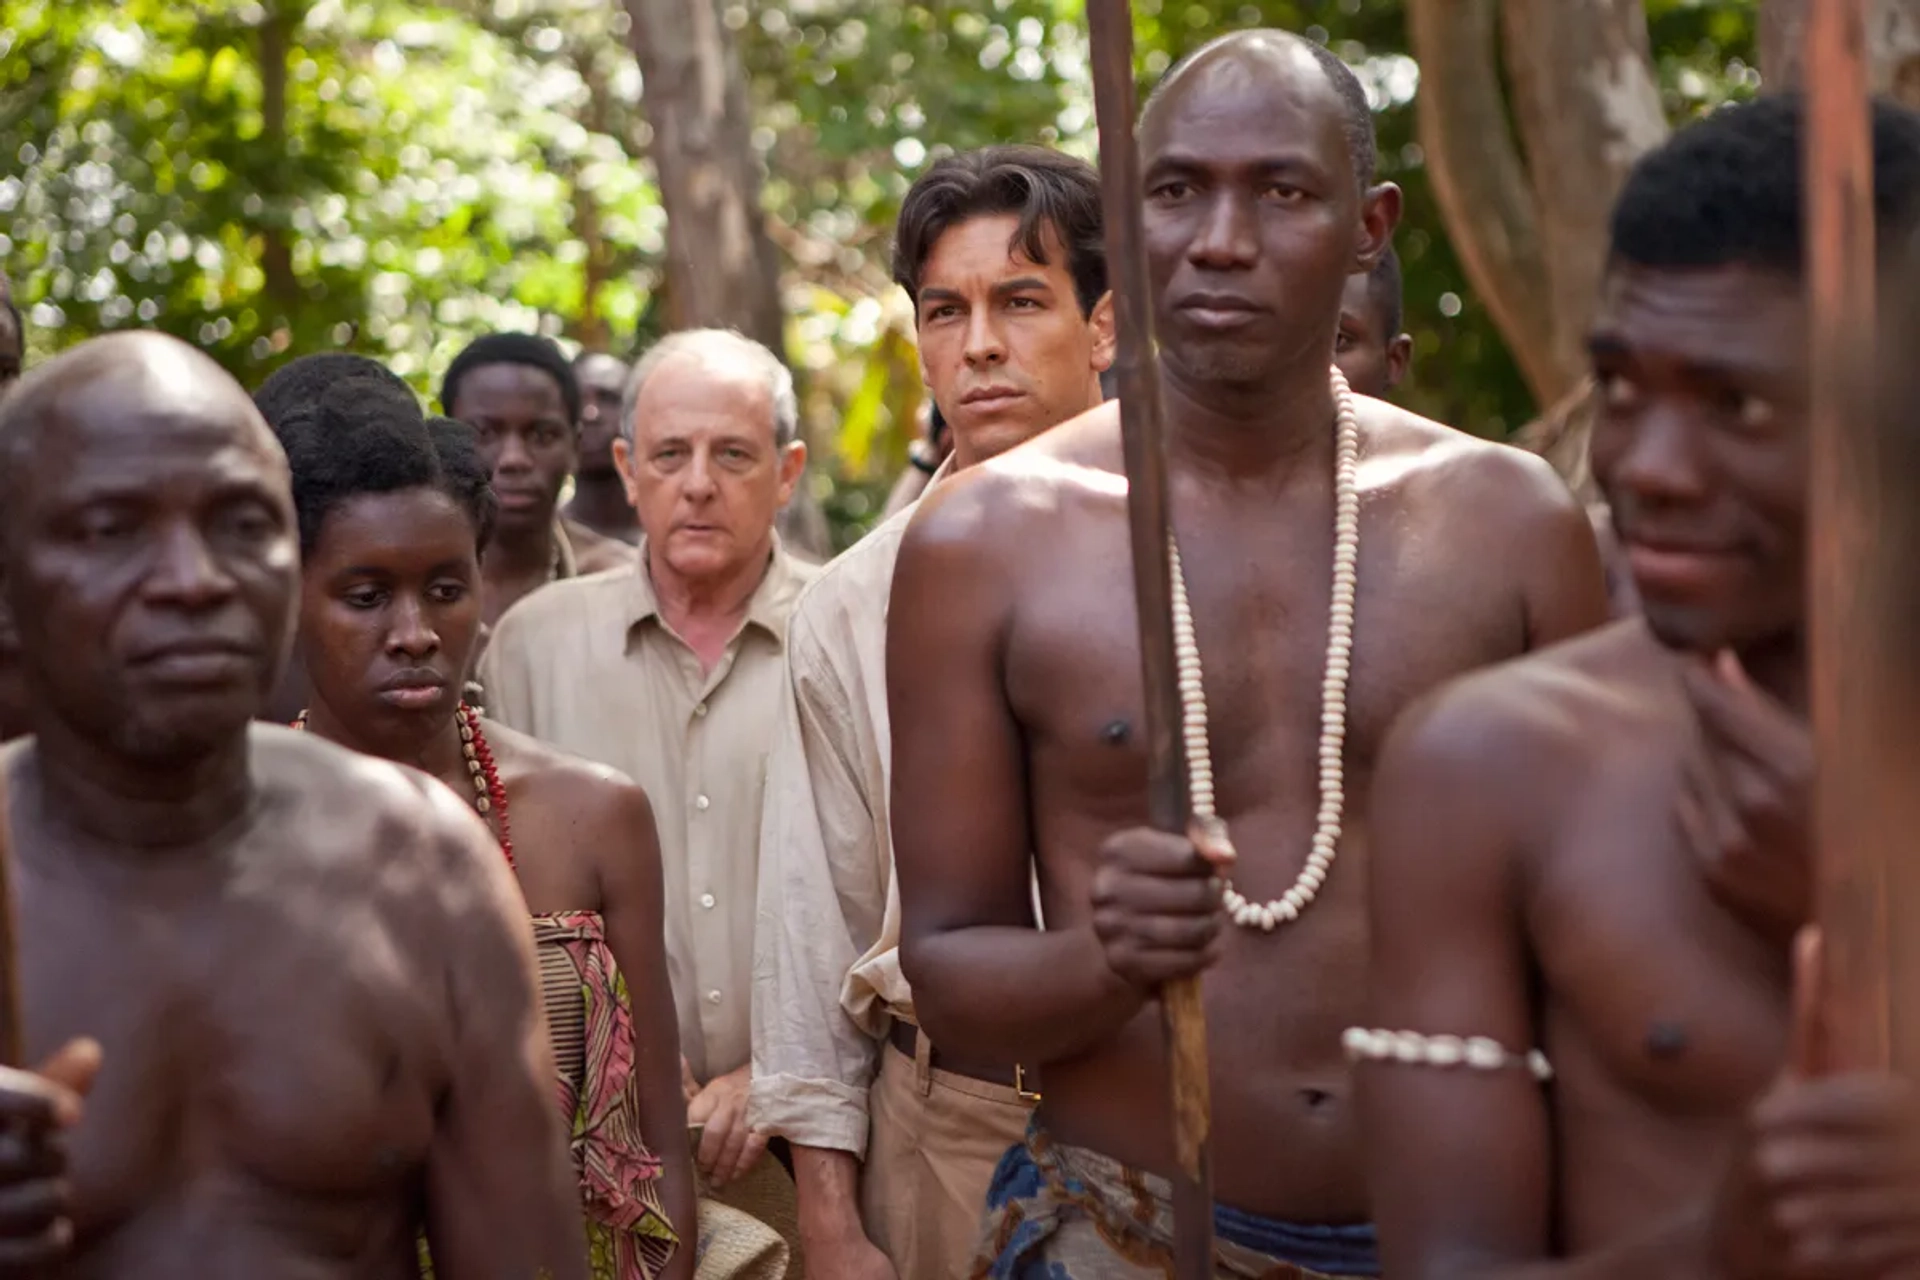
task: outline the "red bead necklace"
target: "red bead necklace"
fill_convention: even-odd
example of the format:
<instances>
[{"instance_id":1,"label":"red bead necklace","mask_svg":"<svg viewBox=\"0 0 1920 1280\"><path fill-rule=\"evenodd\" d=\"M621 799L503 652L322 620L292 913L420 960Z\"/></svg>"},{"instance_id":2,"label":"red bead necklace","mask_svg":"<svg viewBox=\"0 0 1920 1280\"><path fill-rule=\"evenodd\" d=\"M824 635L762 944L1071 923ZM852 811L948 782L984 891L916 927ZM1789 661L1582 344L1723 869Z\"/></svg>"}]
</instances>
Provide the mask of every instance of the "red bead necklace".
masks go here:
<instances>
[{"instance_id":1,"label":"red bead necklace","mask_svg":"<svg viewBox=\"0 0 1920 1280\"><path fill-rule=\"evenodd\" d=\"M473 802L480 815L492 825L509 866L517 869L511 837L507 795L492 752L485 736L478 713L463 701L455 713L462 744L462 752L474 789ZM304 731L307 727L308 713L303 710L293 723L292 728Z\"/></svg>"}]
</instances>

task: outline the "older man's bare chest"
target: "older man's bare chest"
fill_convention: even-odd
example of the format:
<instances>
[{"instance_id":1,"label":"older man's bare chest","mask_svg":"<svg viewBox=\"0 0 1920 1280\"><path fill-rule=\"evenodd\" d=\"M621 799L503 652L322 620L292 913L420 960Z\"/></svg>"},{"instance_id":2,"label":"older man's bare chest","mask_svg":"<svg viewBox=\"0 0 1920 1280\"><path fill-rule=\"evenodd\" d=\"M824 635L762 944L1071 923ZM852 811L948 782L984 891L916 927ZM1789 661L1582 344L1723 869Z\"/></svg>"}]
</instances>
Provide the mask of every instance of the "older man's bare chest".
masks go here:
<instances>
[{"instance_id":1,"label":"older man's bare chest","mask_svg":"<svg viewBox=\"0 0 1920 1280\"><path fill-rule=\"evenodd\" d=\"M1270 509L1253 515L1199 510L1179 522L1184 574L1191 599L1221 812L1256 838L1305 845L1316 803L1333 585L1334 536L1329 499L1306 510ZM1027 739L1031 791L1043 849L1049 817L1069 814L1111 827L1144 818L1145 729L1138 627L1123 505L1116 499L1075 514L1020 570L1021 592L1006 651L1008 693ZM1348 796L1358 799L1385 731L1409 702L1451 676L1518 654L1526 643L1524 602L1517 581L1488 581L1485 565L1463 563L1437 528L1387 490L1369 495L1362 508L1351 671L1345 690L1344 755Z\"/></svg>"},{"instance_id":2,"label":"older man's bare chest","mask_svg":"<svg viewBox=\"0 0 1920 1280\"><path fill-rule=\"evenodd\" d=\"M390 1254L398 1207L411 1201L431 1139L448 1038L443 982L415 954L364 878L359 893L315 851L293 845L312 833L267 827L234 850L225 870L175 874L30 857L20 876L22 970L29 1056L45 1054L73 1035L101 1041L106 1061L71 1149L82 1248L112 1250L118 1235L292 1237L315 1256L359 1257L371 1249Z\"/></svg>"}]
</instances>

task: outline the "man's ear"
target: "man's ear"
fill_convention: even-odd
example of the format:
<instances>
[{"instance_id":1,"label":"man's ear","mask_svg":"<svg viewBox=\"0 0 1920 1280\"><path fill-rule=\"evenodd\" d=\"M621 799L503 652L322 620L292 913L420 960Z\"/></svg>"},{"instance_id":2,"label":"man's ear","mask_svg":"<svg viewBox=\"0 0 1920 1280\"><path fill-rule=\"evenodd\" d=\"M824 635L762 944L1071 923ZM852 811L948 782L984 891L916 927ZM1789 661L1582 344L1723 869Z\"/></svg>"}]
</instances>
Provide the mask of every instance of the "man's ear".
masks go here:
<instances>
[{"instance_id":1,"label":"man's ear","mask_svg":"<svg viewBox=\"0 0 1920 1280\"><path fill-rule=\"evenodd\" d=\"M1105 373L1111 369L1117 357L1117 333L1113 294L1109 290L1096 303L1089 316L1089 323L1093 330L1092 368L1097 373Z\"/></svg>"},{"instance_id":2,"label":"man's ear","mask_svg":"<svg viewBox=\"0 0 1920 1280\"><path fill-rule=\"evenodd\" d=\"M1413 351L1413 339L1410 334L1400 333L1386 347L1386 388L1390 393L1397 388L1408 372Z\"/></svg>"},{"instance_id":3,"label":"man's ear","mask_svg":"<svg viewBox=\"0 0 1920 1280\"><path fill-rule=\"evenodd\" d=\"M784 508L792 499L805 470L808 453L806 441L796 440L781 449L778 465L779 471L779 505Z\"/></svg>"},{"instance_id":4,"label":"man's ear","mask_svg":"<svg viewBox=\"0 0 1920 1280\"><path fill-rule=\"evenodd\" d=\"M637 480L637 463L632 442L623 435L616 437L611 446L611 455L616 471L620 478L623 491L629 506L638 511L639 499Z\"/></svg>"},{"instance_id":5,"label":"man's ear","mask_svg":"<svg viewBox=\"0 0 1920 1280\"><path fill-rule=\"evenodd\" d=\"M1392 244L1394 234L1403 214L1404 198L1401 189L1395 183L1387 182L1371 187L1362 200L1360 215L1362 236L1351 274L1367 274L1375 268Z\"/></svg>"}]
</instances>

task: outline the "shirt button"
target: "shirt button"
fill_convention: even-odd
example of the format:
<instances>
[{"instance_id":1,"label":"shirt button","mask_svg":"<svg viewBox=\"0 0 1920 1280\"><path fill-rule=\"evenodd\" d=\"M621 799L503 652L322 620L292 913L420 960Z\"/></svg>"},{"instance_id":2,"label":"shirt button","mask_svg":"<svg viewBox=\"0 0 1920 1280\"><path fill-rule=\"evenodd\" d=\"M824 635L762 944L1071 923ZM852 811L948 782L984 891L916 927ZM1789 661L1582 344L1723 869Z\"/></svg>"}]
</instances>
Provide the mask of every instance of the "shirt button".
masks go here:
<instances>
[{"instance_id":1,"label":"shirt button","mask_svg":"<svg viewBox=\"0 0 1920 1280\"><path fill-rule=\"evenodd\" d=\"M704 811L708 810L711 802L708 796L702 794L695 797L695 806L697 810Z\"/></svg>"},{"instance_id":2,"label":"shirt button","mask_svg":"<svg viewBox=\"0 0 1920 1280\"><path fill-rule=\"evenodd\" d=\"M714 908L716 904L716 898L712 893L702 895L700 899L700 903L703 908L710 910Z\"/></svg>"},{"instance_id":3,"label":"shirt button","mask_svg":"<svg viewBox=\"0 0 1920 1280\"><path fill-rule=\"evenodd\" d=\"M719 1005L722 1001L722 993L718 990L712 990L707 993L707 999L710 1004Z\"/></svg>"},{"instance_id":4,"label":"shirt button","mask_svg":"<svg viewBox=\"0 0 1920 1280\"><path fill-rule=\"evenodd\" d=\"M705 717L708 713L708 706L704 701L696 705L694 709L694 713L696 717Z\"/></svg>"}]
</instances>

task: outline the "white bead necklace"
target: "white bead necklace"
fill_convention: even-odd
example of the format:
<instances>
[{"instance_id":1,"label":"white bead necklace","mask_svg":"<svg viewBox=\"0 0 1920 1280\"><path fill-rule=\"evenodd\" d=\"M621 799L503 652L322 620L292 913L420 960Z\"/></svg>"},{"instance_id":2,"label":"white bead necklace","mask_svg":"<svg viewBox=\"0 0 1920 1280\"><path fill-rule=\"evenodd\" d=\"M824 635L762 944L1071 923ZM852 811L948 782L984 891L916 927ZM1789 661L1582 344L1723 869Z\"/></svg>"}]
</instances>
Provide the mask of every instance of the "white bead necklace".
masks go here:
<instances>
[{"instance_id":1,"label":"white bead necklace","mask_svg":"<svg viewBox=\"0 0 1920 1280\"><path fill-rule=\"evenodd\" d=\"M1319 744L1319 800L1316 825L1305 867L1284 896L1261 905L1250 901L1228 883L1223 899L1236 925L1268 931L1298 918L1311 905L1335 861L1342 828L1344 800L1343 750L1346 732L1346 695L1352 660L1359 524L1357 485L1358 427L1352 392L1337 366L1330 371L1336 414L1335 497L1335 544ZM1224 821L1217 814L1201 662L1178 546L1169 532L1176 669L1182 712L1184 746L1188 765L1190 806L1196 825L1229 854L1232 848Z\"/></svg>"}]
</instances>

